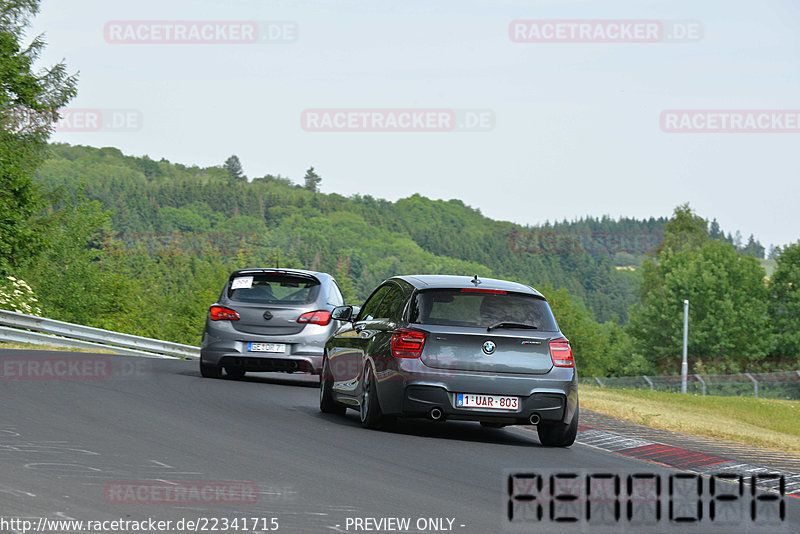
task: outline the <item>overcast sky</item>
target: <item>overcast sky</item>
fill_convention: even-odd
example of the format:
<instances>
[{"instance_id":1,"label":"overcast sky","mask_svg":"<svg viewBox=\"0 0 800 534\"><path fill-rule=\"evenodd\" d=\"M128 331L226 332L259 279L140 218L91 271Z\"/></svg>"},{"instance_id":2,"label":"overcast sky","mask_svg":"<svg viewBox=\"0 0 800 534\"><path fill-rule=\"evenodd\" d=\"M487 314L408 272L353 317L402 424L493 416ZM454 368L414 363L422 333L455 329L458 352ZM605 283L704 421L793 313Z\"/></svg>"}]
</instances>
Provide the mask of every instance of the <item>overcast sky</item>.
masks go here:
<instances>
[{"instance_id":1,"label":"overcast sky","mask_svg":"<svg viewBox=\"0 0 800 534\"><path fill-rule=\"evenodd\" d=\"M688 201L705 219L717 218L724 230L755 234L764 244L785 244L800 239L800 181L798 177L800 130L796 122L800 101L800 3L793 1L745 1L454 1L142 0L44 0L33 32L45 32L48 45L41 66L65 59L70 71L80 71L79 93L69 108L102 111L104 125L87 129L78 111L54 141L119 148L125 153L203 166L220 165L230 154L238 154L248 177L279 174L299 182L310 164L322 175L322 191L395 199L418 193L433 198L458 198L493 218L528 224L586 216L668 216L676 205ZM724 132L718 111L788 110L757 125L755 133ZM435 117L434 123L398 131L363 131L361 109L386 130L405 113L419 120ZM671 110L702 110L699 114L663 115ZM197 21L216 23L214 36ZM340 126L319 132L326 119ZM231 40L253 35L257 43Z\"/></svg>"}]
</instances>

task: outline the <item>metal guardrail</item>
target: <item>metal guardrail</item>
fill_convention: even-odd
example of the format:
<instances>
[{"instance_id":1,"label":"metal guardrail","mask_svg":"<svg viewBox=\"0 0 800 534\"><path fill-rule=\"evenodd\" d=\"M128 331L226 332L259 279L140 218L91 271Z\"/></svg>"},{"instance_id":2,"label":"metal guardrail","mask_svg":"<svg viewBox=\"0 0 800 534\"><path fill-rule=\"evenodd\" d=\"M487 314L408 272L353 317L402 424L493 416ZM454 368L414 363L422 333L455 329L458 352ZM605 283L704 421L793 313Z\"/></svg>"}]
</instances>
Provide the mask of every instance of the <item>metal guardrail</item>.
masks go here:
<instances>
[{"instance_id":1,"label":"metal guardrail","mask_svg":"<svg viewBox=\"0 0 800 534\"><path fill-rule=\"evenodd\" d=\"M731 396L749 396L782 399L800 399L800 371L785 371L766 373L747 373L720 375L688 375L687 392L702 395ZM681 375L665 376L594 377L580 378L579 383L609 388L648 389L656 391L681 392Z\"/></svg>"},{"instance_id":2,"label":"metal guardrail","mask_svg":"<svg viewBox=\"0 0 800 534\"><path fill-rule=\"evenodd\" d=\"M195 359L199 358L200 348L198 347L127 334L54 320L0 309L0 336L0 340L5 341L67 347L108 350L120 354L144 356L162 356Z\"/></svg>"}]
</instances>

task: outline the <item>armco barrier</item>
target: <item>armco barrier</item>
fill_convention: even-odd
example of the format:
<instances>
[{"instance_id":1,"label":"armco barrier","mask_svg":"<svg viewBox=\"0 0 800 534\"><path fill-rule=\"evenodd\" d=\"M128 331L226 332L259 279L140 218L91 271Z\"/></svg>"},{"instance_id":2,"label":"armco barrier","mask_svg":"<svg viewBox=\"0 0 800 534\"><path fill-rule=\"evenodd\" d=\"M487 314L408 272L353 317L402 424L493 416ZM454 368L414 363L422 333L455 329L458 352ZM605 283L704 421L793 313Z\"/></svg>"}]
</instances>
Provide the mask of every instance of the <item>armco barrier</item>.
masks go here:
<instances>
[{"instance_id":1,"label":"armco barrier","mask_svg":"<svg viewBox=\"0 0 800 534\"><path fill-rule=\"evenodd\" d=\"M687 381L687 393L723 396L750 396L780 399L800 399L800 371L782 371L784 372L731 374L723 375L689 375ZM681 375L665 376L594 377L580 377L580 383L607 388L649 389L656 391L681 392Z\"/></svg>"},{"instance_id":2,"label":"armco barrier","mask_svg":"<svg viewBox=\"0 0 800 534\"><path fill-rule=\"evenodd\" d=\"M121 354L145 356L163 356L194 359L199 359L200 347L175 343L59 321L0 309L0 341L31 343L56 346L109 350Z\"/></svg>"}]
</instances>

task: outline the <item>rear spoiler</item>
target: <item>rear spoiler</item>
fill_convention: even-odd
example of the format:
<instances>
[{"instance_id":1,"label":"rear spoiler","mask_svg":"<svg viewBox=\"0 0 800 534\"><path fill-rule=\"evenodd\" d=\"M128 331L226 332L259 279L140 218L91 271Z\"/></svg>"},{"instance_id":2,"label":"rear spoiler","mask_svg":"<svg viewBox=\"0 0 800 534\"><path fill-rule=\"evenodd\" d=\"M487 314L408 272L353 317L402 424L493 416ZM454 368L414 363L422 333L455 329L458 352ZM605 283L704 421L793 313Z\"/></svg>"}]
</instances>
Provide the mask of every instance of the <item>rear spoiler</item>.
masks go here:
<instances>
[{"instance_id":1,"label":"rear spoiler","mask_svg":"<svg viewBox=\"0 0 800 534\"><path fill-rule=\"evenodd\" d=\"M307 273L284 269L276 268L266 268L262 269L245 269L233 272L230 276L229 280L242 276L257 274L269 274L273 273L290 275L303 278L307 278L319 281L317 277L311 274Z\"/></svg>"}]
</instances>

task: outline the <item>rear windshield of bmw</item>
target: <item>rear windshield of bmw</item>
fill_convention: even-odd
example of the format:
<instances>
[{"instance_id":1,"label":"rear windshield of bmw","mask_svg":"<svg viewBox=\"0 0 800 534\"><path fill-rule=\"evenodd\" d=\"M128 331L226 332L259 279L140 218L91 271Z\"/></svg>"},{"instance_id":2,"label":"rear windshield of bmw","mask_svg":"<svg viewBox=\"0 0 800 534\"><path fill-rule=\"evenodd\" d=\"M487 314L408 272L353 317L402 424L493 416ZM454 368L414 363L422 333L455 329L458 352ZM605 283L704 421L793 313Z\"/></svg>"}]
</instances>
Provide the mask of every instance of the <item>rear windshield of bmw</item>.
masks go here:
<instances>
[{"instance_id":1,"label":"rear windshield of bmw","mask_svg":"<svg viewBox=\"0 0 800 534\"><path fill-rule=\"evenodd\" d=\"M318 279L308 276L301 276L284 273L244 273L232 277L228 285L228 298L234 301L262 304L306 304L314 301L317 297L321 287Z\"/></svg>"},{"instance_id":2,"label":"rear windshield of bmw","mask_svg":"<svg viewBox=\"0 0 800 534\"><path fill-rule=\"evenodd\" d=\"M417 294L411 306L409 320L413 323L422 324L487 328L502 323L517 323L531 326L538 330L552 332L558 330L553 314L547 302L537 296L503 291L493 292L465 289L436 289L422 291Z\"/></svg>"}]
</instances>

